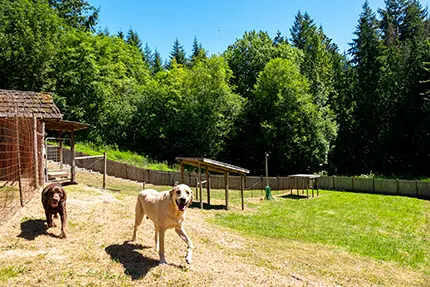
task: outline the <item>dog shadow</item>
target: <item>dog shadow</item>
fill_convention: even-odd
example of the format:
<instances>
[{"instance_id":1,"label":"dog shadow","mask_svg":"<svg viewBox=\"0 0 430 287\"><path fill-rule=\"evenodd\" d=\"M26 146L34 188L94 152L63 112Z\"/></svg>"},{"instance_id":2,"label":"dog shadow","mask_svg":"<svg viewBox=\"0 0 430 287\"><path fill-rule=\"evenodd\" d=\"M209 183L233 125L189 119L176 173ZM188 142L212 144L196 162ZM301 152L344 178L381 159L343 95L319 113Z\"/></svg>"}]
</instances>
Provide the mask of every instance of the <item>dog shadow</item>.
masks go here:
<instances>
[{"instance_id":1,"label":"dog shadow","mask_svg":"<svg viewBox=\"0 0 430 287\"><path fill-rule=\"evenodd\" d=\"M27 220L22 222L21 225L21 233L17 236L28 240L35 240L35 238L41 235L47 235L55 238L59 238L59 236L52 234L47 232L47 227L45 224L45 220L39 219L29 219Z\"/></svg>"},{"instance_id":2,"label":"dog shadow","mask_svg":"<svg viewBox=\"0 0 430 287\"><path fill-rule=\"evenodd\" d=\"M132 280L137 280L145 277L148 272L153 268L158 265L159 265L159 261L142 255L137 250L147 249L152 247L140 245L142 244L133 244L127 241L122 244L114 244L106 247L105 249L106 253L110 255L111 259L115 261L120 262L123 266L125 270L125 274L131 277Z\"/></svg>"}]
</instances>

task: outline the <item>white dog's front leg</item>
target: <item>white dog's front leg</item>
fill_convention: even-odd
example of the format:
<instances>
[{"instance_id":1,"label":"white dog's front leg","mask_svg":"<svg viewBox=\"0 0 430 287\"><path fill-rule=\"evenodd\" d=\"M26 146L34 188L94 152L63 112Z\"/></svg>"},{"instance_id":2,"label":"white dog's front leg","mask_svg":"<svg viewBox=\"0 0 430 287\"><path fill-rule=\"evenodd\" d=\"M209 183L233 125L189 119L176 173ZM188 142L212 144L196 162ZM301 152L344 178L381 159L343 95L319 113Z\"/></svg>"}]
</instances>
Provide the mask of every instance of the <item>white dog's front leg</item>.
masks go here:
<instances>
[{"instance_id":1,"label":"white dog's front leg","mask_svg":"<svg viewBox=\"0 0 430 287\"><path fill-rule=\"evenodd\" d=\"M164 256L164 245L165 233L165 229L160 227L159 228L159 248L160 264L165 264L167 263Z\"/></svg>"},{"instance_id":2,"label":"white dog's front leg","mask_svg":"<svg viewBox=\"0 0 430 287\"><path fill-rule=\"evenodd\" d=\"M185 257L187 263L190 264L192 263L192 250L194 247L192 242L186 233L182 226L183 225L178 225L175 229L176 233L180 236L180 238L184 240L187 245L187 253Z\"/></svg>"},{"instance_id":3,"label":"white dog's front leg","mask_svg":"<svg viewBox=\"0 0 430 287\"><path fill-rule=\"evenodd\" d=\"M158 239L159 235L159 227L155 224L154 223L155 234L154 238L155 242L155 249L158 253L159 249L159 239L158 241L159 237Z\"/></svg>"}]
</instances>

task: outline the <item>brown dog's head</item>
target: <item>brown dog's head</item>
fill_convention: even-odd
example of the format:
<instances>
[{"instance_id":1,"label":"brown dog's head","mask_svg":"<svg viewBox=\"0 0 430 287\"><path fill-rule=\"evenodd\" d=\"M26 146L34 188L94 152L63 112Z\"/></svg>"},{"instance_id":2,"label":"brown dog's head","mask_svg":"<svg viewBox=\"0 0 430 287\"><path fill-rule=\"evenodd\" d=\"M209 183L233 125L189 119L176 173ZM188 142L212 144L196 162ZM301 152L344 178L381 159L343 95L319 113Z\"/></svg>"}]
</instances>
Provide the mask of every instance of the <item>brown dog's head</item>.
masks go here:
<instances>
[{"instance_id":1,"label":"brown dog's head","mask_svg":"<svg viewBox=\"0 0 430 287\"><path fill-rule=\"evenodd\" d=\"M170 191L170 195L172 200L177 207L179 211L185 211L186 208L192 203L193 197L193 193L191 189L188 185L182 184L180 184L176 186L171 190Z\"/></svg>"},{"instance_id":2,"label":"brown dog's head","mask_svg":"<svg viewBox=\"0 0 430 287\"><path fill-rule=\"evenodd\" d=\"M55 185L47 191L46 196L48 200L48 205L54 208L58 207L62 202L65 196L65 194L62 187L59 185Z\"/></svg>"}]
</instances>

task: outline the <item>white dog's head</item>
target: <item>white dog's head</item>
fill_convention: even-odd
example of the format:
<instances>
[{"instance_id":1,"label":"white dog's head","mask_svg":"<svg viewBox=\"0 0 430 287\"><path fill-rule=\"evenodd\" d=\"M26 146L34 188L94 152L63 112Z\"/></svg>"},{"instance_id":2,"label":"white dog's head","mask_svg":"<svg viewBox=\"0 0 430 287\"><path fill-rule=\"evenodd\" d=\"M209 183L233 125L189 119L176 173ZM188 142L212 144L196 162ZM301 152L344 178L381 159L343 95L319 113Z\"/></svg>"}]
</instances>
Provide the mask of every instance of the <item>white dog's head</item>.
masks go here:
<instances>
[{"instance_id":1,"label":"white dog's head","mask_svg":"<svg viewBox=\"0 0 430 287\"><path fill-rule=\"evenodd\" d=\"M192 203L193 197L193 193L191 189L188 185L184 184L180 184L176 186L171 190L170 191L170 196L176 207L181 211L185 211L186 208Z\"/></svg>"}]
</instances>

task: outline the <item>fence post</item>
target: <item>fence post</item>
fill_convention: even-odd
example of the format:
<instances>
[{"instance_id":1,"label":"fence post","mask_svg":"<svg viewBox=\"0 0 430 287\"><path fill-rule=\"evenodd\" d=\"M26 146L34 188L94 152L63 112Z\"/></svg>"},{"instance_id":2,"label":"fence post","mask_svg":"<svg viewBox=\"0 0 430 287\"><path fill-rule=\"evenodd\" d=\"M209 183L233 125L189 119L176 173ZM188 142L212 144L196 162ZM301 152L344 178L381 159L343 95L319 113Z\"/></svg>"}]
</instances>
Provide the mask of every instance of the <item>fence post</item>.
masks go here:
<instances>
[{"instance_id":1,"label":"fence post","mask_svg":"<svg viewBox=\"0 0 430 287\"><path fill-rule=\"evenodd\" d=\"M333 175L332 179L333 177L333 190L336 190L335 177L337 177Z\"/></svg>"},{"instance_id":2,"label":"fence post","mask_svg":"<svg viewBox=\"0 0 430 287\"><path fill-rule=\"evenodd\" d=\"M103 188L105 191L106 187L106 182L107 166L107 161L106 152L103 153L104 158L103 156L104 163L103 174Z\"/></svg>"},{"instance_id":3,"label":"fence post","mask_svg":"<svg viewBox=\"0 0 430 287\"><path fill-rule=\"evenodd\" d=\"M352 176L352 190L354 193L355 188L354 190L354 176Z\"/></svg>"},{"instance_id":4,"label":"fence post","mask_svg":"<svg viewBox=\"0 0 430 287\"><path fill-rule=\"evenodd\" d=\"M21 169L20 150L20 133L18 117L15 118L16 130L16 144L17 152L18 170L18 176L19 188L20 202L22 208L24 206L23 201L22 185L21 176Z\"/></svg>"},{"instance_id":5,"label":"fence post","mask_svg":"<svg viewBox=\"0 0 430 287\"><path fill-rule=\"evenodd\" d=\"M33 141L34 147L33 145L34 158L33 156L34 162L35 174L34 187L37 188L38 188L39 184L39 171L38 156L38 152L37 133L37 121L35 116L33 116L33 134L34 136Z\"/></svg>"},{"instance_id":6,"label":"fence post","mask_svg":"<svg viewBox=\"0 0 430 287\"><path fill-rule=\"evenodd\" d=\"M373 176L373 193L375 193L375 179Z\"/></svg>"},{"instance_id":7,"label":"fence post","mask_svg":"<svg viewBox=\"0 0 430 287\"><path fill-rule=\"evenodd\" d=\"M147 180L148 178L148 183L152 182L150 180L150 171L151 170L147 169L147 173L148 175Z\"/></svg>"},{"instance_id":8,"label":"fence post","mask_svg":"<svg viewBox=\"0 0 430 287\"><path fill-rule=\"evenodd\" d=\"M416 197L417 199L419 194L418 185L418 180L415 180L416 186Z\"/></svg>"},{"instance_id":9,"label":"fence post","mask_svg":"<svg viewBox=\"0 0 430 287\"><path fill-rule=\"evenodd\" d=\"M280 193L280 178L278 174L277 176L277 184L278 196Z\"/></svg>"},{"instance_id":10,"label":"fence post","mask_svg":"<svg viewBox=\"0 0 430 287\"><path fill-rule=\"evenodd\" d=\"M396 179L397 191L397 195L399 195L400 194L399 189L399 181L400 180Z\"/></svg>"}]
</instances>

